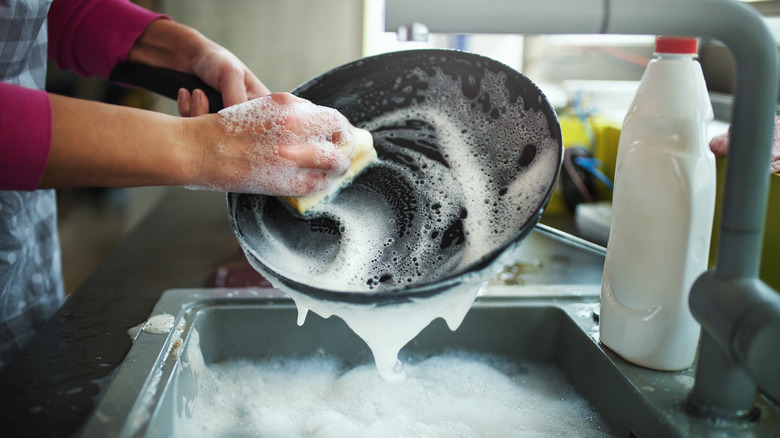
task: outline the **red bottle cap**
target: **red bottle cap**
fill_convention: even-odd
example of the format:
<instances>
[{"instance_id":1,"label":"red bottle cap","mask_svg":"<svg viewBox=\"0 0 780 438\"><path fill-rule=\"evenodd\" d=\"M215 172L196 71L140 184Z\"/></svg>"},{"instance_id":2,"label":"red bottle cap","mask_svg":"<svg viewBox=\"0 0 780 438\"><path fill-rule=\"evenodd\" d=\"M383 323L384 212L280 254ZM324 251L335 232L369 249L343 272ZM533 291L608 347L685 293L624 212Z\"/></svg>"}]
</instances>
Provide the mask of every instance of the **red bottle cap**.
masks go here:
<instances>
[{"instance_id":1,"label":"red bottle cap","mask_svg":"<svg viewBox=\"0 0 780 438\"><path fill-rule=\"evenodd\" d=\"M658 53L681 54L696 54L698 50L698 39L690 37L672 37L660 36L656 38L656 47L655 52Z\"/></svg>"}]
</instances>

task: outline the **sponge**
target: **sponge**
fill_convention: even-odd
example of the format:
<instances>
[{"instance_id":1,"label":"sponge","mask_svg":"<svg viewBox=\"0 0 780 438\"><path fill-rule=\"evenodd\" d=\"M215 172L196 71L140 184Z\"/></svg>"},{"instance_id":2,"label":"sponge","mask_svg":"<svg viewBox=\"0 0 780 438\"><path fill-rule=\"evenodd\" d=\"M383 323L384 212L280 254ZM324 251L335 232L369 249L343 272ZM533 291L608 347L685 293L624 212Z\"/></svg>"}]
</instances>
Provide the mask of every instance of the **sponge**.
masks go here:
<instances>
[{"instance_id":1,"label":"sponge","mask_svg":"<svg viewBox=\"0 0 780 438\"><path fill-rule=\"evenodd\" d=\"M358 128L354 128L355 148L351 157L351 164L348 170L344 174L332 181L325 190L303 197L279 197L294 210L301 214L304 214L311 209L327 199L332 197L340 190L347 185L370 164L377 159L377 154L374 147L372 135L369 131Z\"/></svg>"}]
</instances>

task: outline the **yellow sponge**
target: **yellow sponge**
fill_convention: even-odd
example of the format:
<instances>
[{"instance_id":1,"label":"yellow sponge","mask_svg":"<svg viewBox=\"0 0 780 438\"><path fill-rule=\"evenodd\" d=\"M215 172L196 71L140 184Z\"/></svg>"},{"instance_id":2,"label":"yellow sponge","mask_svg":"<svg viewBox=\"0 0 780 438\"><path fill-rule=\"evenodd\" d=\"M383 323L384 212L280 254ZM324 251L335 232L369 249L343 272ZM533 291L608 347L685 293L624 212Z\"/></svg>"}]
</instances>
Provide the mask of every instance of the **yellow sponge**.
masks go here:
<instances>
[{"instance_id":1,"label":"yellow sponge","mask_svg":"<svg viewBox=\"0 0 780 438\"><path fill-rule=\"evenodd\" d=\"M346 186L362 171L378 157L374 147L372 135L369 131L358 128L354 128L355 144L355 148L351 157L351 164L349 169L343 175L331 182L329 186L324 190L308 196L300 197L282 197L280 198L300 214L304 214L309 210L335 194L342 188Z\"/></svg>"}]
</instances>

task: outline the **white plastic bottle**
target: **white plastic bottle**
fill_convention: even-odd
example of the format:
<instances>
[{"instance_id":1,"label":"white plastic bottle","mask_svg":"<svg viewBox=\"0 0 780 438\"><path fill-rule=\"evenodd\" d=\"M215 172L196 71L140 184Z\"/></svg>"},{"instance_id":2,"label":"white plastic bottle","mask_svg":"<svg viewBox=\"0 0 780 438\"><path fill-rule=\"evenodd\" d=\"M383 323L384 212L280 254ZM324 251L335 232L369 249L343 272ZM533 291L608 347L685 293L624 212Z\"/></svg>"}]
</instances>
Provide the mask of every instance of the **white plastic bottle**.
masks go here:
<instances>
[{"instance_id":1,"label":"white plastic bottle","mask_svg":"<svg viewBox=\"0 0 780 438\"><path fill-rule=\"evenodd\" d=\"M648 65L624 122L618 147L611 223L601 292L600 337L602 343L630 362L649 368L669 371L685 369L693 364L701 328L690 313L688 302L690 288L697 277L706 270L714 211L716 183L714 156L708 146L706 131L713 113L700 64L694 59L697 49L697 39L660 37L656 41L656 56Z\"/></svg>"}]
</instances>

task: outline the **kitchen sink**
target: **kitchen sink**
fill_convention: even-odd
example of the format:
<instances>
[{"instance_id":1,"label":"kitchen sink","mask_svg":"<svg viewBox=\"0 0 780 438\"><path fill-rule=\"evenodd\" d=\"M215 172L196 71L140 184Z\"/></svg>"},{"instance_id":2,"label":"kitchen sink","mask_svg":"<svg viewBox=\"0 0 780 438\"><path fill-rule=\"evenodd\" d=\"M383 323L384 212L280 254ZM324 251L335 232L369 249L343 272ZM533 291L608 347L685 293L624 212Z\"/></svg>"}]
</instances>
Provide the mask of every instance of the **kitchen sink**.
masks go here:
<instances>
[{"instance_id":1,"label":"kitchen sink","mask_svg":"<svg viewBox=\"0 0 780 438\"><path fill-rule=\"evenodd\" d=\"M611 437L702 436L718 432L726 436L770 436L780 430L779 408L761 397L757 404L762 414L755 422L743 424L729 423L718 424L687 414L686 399L693 382L693 370L674 373L653 371L630 365L598 344L597 301L591 297L542 297L522 294L522 287L516 296L482 294L477 300L458 330L451 332L441 320L436 320L404 349L404 353L439 354L452 349L494 355L525 363L542 363L558 369L578 393L594 407L609 427ZM342 321L336 318L323 319L311 314L303 327L296 326L297 311L293 302L275 289L205 290L172 290L165 293L155 309L154 315L177 314L177 320L168 336L141 331L125 361L83 432L85 437L110 435L154 437L173 436L175 423L183 417L176 407L176 398L193 396L196 378L186 366L186 353L194 333L198 333L200 351L206 365L242 360L260 360L270 357L328 353L345 361L371 362L370 351Z\"/></svg>"},{"instance_id":2,"label":"kitchen sink","mask_svg":"<svg viewBox=\"0 0 780 438\"><path fill-rule=\"evenodd\" d=\"M689 413L686 401L694 380L693 369L673 373L648 370L626 362L598 342L598 326L600 266L604 253L576 241L565 242L558 234L532 233L529 245L541 245L538 252L518 252L516 262L483 287L459 329L451 331L441 319L435 320L402 350L402 358L409 355L436 356L453 350L488 355L519 364L537 364L554 369L603 420L605 436L633 437L732 436L776 436L780 428L780 408L759 394L756 401L757 415L745 422L712 421ZM280 291L270 288L238 289L182 289L165 291L144 327L130 332L135 342L83 430L81 436L165 437L176 435L176 426L187 419L187 400L198 397L197 382L199 377L191 361L195 352L206 368L242 361L251 363L271 358L322 355L338 358L349 366L372 362L370 349L337 317L325 319L311 313L302 327L297 325L298 312L293 301ZM554 251L555 245L569 245L565 251ZM543 277L545 284L535 283Z\"/></svg>"}]
</instances>

